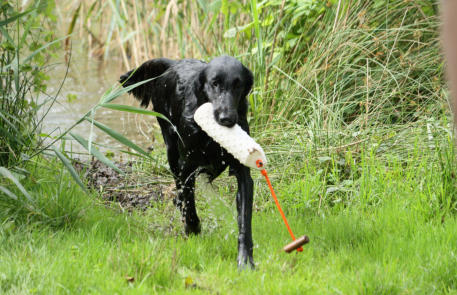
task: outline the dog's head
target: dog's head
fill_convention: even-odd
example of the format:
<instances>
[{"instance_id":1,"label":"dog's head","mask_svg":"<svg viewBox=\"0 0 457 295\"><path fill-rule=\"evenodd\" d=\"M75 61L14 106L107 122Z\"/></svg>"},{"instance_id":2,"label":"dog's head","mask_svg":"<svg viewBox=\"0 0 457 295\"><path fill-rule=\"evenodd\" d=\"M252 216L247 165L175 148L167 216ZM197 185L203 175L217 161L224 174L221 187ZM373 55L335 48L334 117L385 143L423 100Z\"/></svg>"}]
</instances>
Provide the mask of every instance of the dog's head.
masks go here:
<instances>
[{"instance_id":1,"label":"dog's head","mask_svg":"<svg viewBox=\"0 0 457 295\"><path fill-rule=\"evenodd\" d=\"M246 97L252 88L253 80L253 74L243 64L233 57L225 56L221 56L210 61L202 71L199 76L200 91L207 100L213 104L214 114L216 121L221 125L231 127L237 123L239 115L245 116L247 109L247 104Z\"/></svg>"}]
</instances>

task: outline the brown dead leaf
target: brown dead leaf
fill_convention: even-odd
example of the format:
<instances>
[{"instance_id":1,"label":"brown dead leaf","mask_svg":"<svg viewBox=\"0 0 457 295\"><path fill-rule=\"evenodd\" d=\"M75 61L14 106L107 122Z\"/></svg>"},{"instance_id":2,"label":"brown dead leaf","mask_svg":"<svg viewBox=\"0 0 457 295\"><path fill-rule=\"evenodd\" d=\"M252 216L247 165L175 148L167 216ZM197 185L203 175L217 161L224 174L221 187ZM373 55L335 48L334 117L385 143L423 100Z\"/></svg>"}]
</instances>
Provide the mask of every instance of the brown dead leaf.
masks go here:
<instances>
[{"instance_id":1,"label":"brown dead leaf","mask_svg":"<svg viewBox=\"0 0 457 295\"><path fill-rule=\"evenodd\" d=\"M132 283L135 281L135 278L130 276L125 276L126 281Z\"/></svg>"}]
</instances>

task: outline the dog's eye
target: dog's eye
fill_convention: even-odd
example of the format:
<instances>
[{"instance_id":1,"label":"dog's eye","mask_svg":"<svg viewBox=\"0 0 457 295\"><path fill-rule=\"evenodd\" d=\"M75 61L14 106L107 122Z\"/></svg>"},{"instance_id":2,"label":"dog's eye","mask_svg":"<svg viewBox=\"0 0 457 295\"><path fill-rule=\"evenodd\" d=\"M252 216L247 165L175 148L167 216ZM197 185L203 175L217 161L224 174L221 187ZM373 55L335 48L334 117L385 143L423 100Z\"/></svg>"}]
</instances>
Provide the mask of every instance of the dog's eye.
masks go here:
<instances>
[{"instance_id":1,"label":"dog's eye","mask_svg":"<svg viewBox=\"0 0 457 295\"><path fill-rule=\"evenodd\" d=\"M212 85L213 87L217 87L219 84L217 80L213 80L215 81L212 81Z\"/></svg>"}]
</instances>

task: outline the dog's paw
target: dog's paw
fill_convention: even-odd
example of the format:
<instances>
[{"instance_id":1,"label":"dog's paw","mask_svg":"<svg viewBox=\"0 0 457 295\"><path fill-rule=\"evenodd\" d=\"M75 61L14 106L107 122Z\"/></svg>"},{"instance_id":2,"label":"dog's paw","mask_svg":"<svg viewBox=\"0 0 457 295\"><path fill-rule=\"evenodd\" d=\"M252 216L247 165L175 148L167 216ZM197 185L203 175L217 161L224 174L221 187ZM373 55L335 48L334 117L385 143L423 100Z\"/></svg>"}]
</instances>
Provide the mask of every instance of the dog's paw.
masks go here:
<instances>
[{"instance_id":1,"label":"dog's paw","mask_svg":"<svg viewBox=\"0 0 457 295\"><path fill-rule=\"evenodd\" d=\"M201 229L200 222L194 223L187 222L184 226L185 226L185 233L187 236L192 235L198 235L201 231Z\"/></svg>"},{"instance_id":2,"label":"dog's paw","mask_svg":"<svg viewBox=\"0 0 457 295\"><path fill-rule=\"evenodd\" d=\"M238 262L238 268L239 270L243 270L245 269L249 266L250 269L253 270L255 269L255 265L254 260L252 254L249 254L247 250L243 247L241 247L239 251L237 260Z\"/></svg>"}]
</instances>

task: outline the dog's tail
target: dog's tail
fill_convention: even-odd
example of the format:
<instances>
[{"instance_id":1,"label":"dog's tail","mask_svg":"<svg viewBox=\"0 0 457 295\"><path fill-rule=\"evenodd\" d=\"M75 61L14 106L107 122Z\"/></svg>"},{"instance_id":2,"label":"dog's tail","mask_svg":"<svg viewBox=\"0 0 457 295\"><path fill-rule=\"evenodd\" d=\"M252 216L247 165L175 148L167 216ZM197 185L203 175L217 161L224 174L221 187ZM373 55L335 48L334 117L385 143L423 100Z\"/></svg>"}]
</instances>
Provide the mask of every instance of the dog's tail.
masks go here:
<instances>
[{"instance_id":1,"label":"dog's tail","mask_svg":"<svg viewBox=\"0 0 457 295\"><path fill-rule=\"evenodd\" d=\"M158 77L165 73L175 62L173 60L165 58L159 58L155 59L152 59L142 64L141 66L122 75L119 80L123 87L127 87L148 79ZM156 91L154 86L155 79L148 82L140 85L136 87L129 91L136 98L141 102L141 106L146 107L148 106Z\"/></svg>"}]
</instances>

